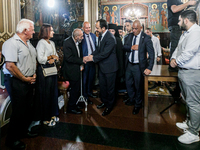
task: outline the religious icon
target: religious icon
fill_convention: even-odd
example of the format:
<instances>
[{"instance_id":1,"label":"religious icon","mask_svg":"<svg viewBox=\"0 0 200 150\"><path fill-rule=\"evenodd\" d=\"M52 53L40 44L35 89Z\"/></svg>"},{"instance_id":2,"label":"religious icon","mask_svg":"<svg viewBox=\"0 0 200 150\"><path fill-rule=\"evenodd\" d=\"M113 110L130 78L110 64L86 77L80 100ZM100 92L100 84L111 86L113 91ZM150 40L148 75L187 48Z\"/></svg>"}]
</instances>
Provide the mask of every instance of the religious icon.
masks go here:
<instances>
[{"instance_id":1,"label":"religious icon","mask_svg":"<svg viewBox=\"0 0 200 150\"><path fill-rule=\"evenodd\" d=\"M117 6L113 6L112 9L113 10L111 14L109 15L112 17L112 21L111 21L113 24L116 23L116 18L115 11L117 10Z\"/></svg>"},{"instance_id":2,"label":"religious icon","mask_svg":"<svg viewBox=\"0 0 200 150\"><path fill-rule=\"evenodd\" d=\"M109 11L109 7L107 6L104 7L103 19L107 21L108 24L110 21L110 15L108 11Z\"/></svg>"},{"instance_id":3,"label":"religious icon","mask_svg":"<svg viewBox=\"0 0 200 150\"><path fill-rule=\"evenodd\" d=\"M158 30L156 28L156 24L159 24L159 18L160 18L159 14L159 10L157 8L157 4L152 4L152 10L150 12L150 21L151 29Z\"/></svg>"},{"instance_id":4,"label":"religious icon","mask_svg":"<svg viewBox=\"0 0 200 150\"><path fill-rule=\"evenodd\" d=\"M163 8L161 12L162 18L162 23L163 29L161 30L168 29L168 21L167 20L168 16L167 3L165 3L162 5L162 9Z\"/></svg>"}]
</instances>

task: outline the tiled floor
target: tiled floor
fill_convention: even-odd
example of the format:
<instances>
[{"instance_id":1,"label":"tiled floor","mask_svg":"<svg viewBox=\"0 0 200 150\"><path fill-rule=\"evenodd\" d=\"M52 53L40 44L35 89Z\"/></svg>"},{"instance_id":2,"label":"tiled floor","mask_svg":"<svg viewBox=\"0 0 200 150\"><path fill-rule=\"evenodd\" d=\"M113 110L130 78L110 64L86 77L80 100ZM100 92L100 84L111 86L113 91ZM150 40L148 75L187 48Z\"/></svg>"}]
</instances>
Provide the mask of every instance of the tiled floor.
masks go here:
<instances>
[{"instance_id":1,"label":"tiled floor","mask_svg":"<svg viewBox=\"0 0 200 150\"><path fill-rule=\"evenodd\" d=\"M114 109L108 116L101 116L103 109L97 109L96 107L100 102L99 98L92 99L93 104L88 106L88 111L80 115L68 114L63 114L62 109L60 112L60 122L54 127L50 127L42 126L39 128L40 132L40 136L30 139L23 139L21 140L27 144L27 150L122 150L126 149L139 150L200 150L200 142L189 145L182 144L177 141L177 137L183 132L176 128L175 123L178 121L183 121L185 118L185 106L180 102L174 105L169 109L165 111L161 116L160 113L163 109L173 102L173 99L169 97L149 97L149 114L148 118L143 118L143 109L141 109L138 115L133 115L132 112L133 106L127 106L122 102L123 100L122 96L118 96ZM1 142L1 149L5 150L9 149L4 146L5 136L3 136Z\"/></svg>"}]
</instances>

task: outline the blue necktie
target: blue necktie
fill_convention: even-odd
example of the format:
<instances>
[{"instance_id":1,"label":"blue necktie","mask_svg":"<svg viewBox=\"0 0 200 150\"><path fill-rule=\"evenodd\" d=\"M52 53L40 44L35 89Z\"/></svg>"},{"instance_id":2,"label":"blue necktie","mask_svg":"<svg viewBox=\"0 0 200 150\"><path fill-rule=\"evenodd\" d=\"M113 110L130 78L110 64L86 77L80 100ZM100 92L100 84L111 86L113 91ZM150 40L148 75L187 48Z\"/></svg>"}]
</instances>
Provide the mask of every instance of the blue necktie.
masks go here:
<instances>
[{"instance_id":1,"label":"blue necktie","mask_svg":"<svg viewBox=\"0 0 200 150\"><path fill-rule=\"evenodd\" d=\"M133 49L132 54L131 62L134 63L134 57L135 49L134 51ZM135 36L133 43L133 45L135 45L137 36Z\"/></svg>"}]
</instances>

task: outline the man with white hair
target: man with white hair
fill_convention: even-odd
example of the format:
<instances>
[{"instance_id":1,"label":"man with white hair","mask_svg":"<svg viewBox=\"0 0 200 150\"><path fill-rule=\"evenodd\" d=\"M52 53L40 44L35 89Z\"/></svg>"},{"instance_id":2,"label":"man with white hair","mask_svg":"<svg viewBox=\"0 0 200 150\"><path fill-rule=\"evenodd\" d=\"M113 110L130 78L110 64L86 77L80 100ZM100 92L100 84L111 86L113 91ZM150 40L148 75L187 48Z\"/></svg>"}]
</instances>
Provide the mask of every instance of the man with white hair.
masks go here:
<instances>
[{"instance_id":1,"label":"man with white hair","mask_svg":"<svg viewBox=\"0 0 200 150\"><path fill-rule=\"evenodd\" d=\"M97 96L93 94L92 90L94 78L95 76L95 63L93 62L89 62L84 65L83 78L83 96L87 98L89 105L90 104L92 104L92 101L88 99L88 97L91 97L96 98ZM83 24L83 33L84 39L82 41L82 45L83 57L88 56L93 53L96 49L96 35L92 33L91 34L91 30L90 23L86 21Z\"/></svg>"},{"instance_id":2,"label":"man with white hair","mask_svg":"<svg viewBox=\"0 0 200 150\"><path fill-rule=\"evenodd\" d=\"M12 107L12 112L9 125L8 132L6 140L6 145L12 149L23 149L27 146L22 142L19 139L25 136L28 137L33 137L38 135L31 133L27 130L32 120L30 116L31 112L31 105L33 97L33 85L36 80L36 73L35 75L36 67L36 51L28 39L32 38L34 31L34 24L31 20L23 19L19 21L17 26L16 33L13 37L9 39L3 44L2 48L2 52L5 57L5 63L3 67L3 71L5 75L5 85L7 89L11 99Z\"/></svg>"},{"instance_id":3,"label":"man with white hair","mask_svg":"<svg viewBox=\"0 0 200 150\"><path fill-rule=\"evenodd\" d=\"M77 101L79 97L80 85L80 71L84 70L83 69L83 56L81 44L80 44L83 38L83 33L80 28L79 30L78 28L73 30L72 36L64 40L63 49L63 54L64 54L62 66L62 74L64 78L65 79L69 81L71 89L70 90L70 96L67 107L67 112L70 113L77 114L81 114L82 112L78 107L76 104Z\"/></svg>"}]
</instances>

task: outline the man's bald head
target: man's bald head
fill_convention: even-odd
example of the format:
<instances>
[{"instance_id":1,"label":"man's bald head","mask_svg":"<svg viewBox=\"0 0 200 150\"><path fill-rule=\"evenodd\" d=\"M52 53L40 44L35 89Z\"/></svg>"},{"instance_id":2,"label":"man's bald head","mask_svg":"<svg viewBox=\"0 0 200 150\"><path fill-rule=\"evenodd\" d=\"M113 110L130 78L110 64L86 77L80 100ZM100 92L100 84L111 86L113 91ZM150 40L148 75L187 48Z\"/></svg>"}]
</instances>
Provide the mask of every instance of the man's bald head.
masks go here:
<instances>
[{"instance_id":1,"label":"man's bald head","mask_svg":"<svg viewBox=\"0 0 200 150\"><path fill-rule=\"evenodd\" d=\"M91 27L89 22L85 21L82 26L83 31L87 34L90 34L91 30Z\"/></svg>"},{"instance_id":2,"label":"man's bald head","mask_svg":"<svg viewBox=\"0 0 200 150\"><path fill-rule=\"evenodd\" d=\"M81 29L78 28L74 29L74 30L72 34L73 37L75 41L76 42L82 43L81 42L83 38L83 33Z\"/></svg>"},{"instance_id":3,"label":"man's bald head","mask_svg":"<svg viewBox=\"0 0 200 150\"><path fill-rule=\"evenodd\" d=\"M133 23L133 32L136 37L139 33L140 33L142 29L142 25L140 21L139 20L135 20Z\"/></svg>"}]
</instances>

